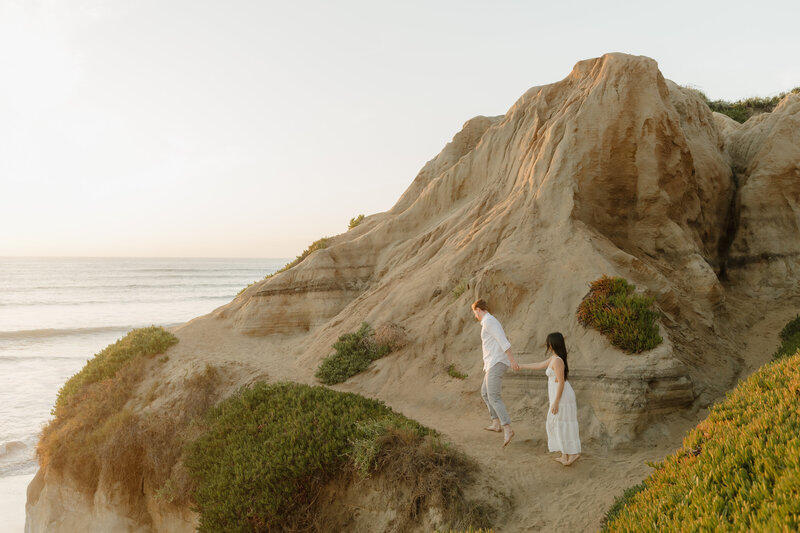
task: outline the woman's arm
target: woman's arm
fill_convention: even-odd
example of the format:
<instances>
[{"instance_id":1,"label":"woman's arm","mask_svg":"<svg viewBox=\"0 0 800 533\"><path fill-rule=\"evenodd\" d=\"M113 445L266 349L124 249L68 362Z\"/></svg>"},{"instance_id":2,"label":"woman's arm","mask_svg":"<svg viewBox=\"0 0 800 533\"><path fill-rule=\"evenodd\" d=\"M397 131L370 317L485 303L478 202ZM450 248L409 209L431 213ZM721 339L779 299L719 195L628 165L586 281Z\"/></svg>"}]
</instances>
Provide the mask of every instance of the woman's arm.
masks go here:
<instances>
[{"instance_id":1,"label":"woman's arm","mask_svg":"<svg viewBox=\"0 0 800 533\"><path fill-rule=\"evenodd\" d=\"M552 358L552 357L548 358L548 359L538 362L539 363L519 364L519 368L526 369L537 370L544 369L548 366Z\"/></svg>"},{"instance_id":2,"label":"woman's arm","mask_svg":"<svg viewBox=\"0 0 800 533\"><path fill-rule=\"evenodd\" d=\"M554 415L558 413L558 408L560 400L564 387L564 366L563 361L559 358L557 358L553 365L554 370L556 374L558 385L556 394L551 411Z\"/></svg>"}]
</instances>

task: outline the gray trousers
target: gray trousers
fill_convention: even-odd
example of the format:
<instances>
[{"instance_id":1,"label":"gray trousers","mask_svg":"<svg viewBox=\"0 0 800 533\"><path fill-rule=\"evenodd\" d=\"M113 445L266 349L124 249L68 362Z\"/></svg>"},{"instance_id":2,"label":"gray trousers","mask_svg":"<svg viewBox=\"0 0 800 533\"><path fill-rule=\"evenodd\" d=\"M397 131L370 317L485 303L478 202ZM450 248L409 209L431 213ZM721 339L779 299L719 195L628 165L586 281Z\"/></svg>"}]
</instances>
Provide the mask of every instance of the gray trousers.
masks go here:
<instances>
[{"instance_id":1,"label":"gray trousers","mask_svg":"<svg viewBox=\"0 0 800 533\"><path fill-rule=\"evenodd\" d=\"M488 408L491 419L499 418L502 425L510 424L510 418L501 397L501 388L502 378L509 367L503 363L495 363L485 374L481 389L481 395Z\"/></svg>"}]
</instances>

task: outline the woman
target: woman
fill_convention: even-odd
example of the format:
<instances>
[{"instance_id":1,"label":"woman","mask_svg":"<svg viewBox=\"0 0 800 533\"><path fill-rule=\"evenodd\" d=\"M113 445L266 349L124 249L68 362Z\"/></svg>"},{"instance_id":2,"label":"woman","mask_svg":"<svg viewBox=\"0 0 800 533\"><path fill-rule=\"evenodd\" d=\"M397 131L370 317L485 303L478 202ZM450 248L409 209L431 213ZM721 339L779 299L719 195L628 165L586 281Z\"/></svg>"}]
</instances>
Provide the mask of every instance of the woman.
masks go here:
<instances>
[{"instance_id":1,"label":"woman","mask_svg":"<svg viewBox=\"0 0 800 533\"><path fill-rule=\"evenodd\" d=\"M577 410L575 394L568 380L569 372L567 361L567 353L562 333L555 332L548 335L546 341L546 354L552 352L551 356L545 360L538 363L526 364L519 364L520 368L539 370L545 368L548 379L549 410L547 416L546 427L548 438L548 447L550 452L561 452L561 456L557 460L565 466L571 465L580 457L581 449L577 417Z\"/></svg>"}]
</instances>

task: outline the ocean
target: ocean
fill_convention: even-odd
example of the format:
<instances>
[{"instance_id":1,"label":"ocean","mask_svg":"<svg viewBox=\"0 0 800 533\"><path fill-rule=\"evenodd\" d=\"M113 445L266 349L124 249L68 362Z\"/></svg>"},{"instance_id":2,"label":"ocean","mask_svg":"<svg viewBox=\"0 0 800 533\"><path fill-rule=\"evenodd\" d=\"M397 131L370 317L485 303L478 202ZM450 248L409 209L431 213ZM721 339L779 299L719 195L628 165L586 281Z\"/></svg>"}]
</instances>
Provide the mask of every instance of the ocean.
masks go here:
<instances>
[{"instance_id":1,"label":"ocean","mask_svg":"<svg viewBox=\"0 0 800 533\"><path fill-rule=\"evenodd\" d=\"M48 420L59 389L68 378L80 370L87 360L134 328L152 325L173 326L205 314L230 301L244 287L285 265L289 259L61 258L0 258L0 516L4 517L6 531L23 531L25 487L38 469L34 452L40 430Z\"/></svg>"}]
</instances>

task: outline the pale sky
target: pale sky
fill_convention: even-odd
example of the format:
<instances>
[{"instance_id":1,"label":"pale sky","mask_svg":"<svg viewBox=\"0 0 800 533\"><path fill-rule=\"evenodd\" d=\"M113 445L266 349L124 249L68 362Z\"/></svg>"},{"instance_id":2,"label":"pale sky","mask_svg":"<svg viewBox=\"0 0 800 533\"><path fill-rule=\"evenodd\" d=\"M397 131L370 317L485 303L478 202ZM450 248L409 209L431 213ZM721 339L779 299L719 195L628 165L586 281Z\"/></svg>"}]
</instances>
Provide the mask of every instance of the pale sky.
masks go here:
<instances>
[{"instance_id":1,"label":"pale sky","mask_svg":"<svg viewBox=\"0 0 800 533\"><path fill-rule=\"evenodd\" d=\"M435 156L471 116L503 114L527 88L563 80L577 61L616 51L656 58L664 76L680 84L698 87L713 99L770 96L800 85L800 1L727 2L681 1L664 2L357 1L41 0L0 0L0 256L117 256L294 257L315 239L345 231L350 217L389 210L427 161Z\"/></svg>"}]
</instances>

